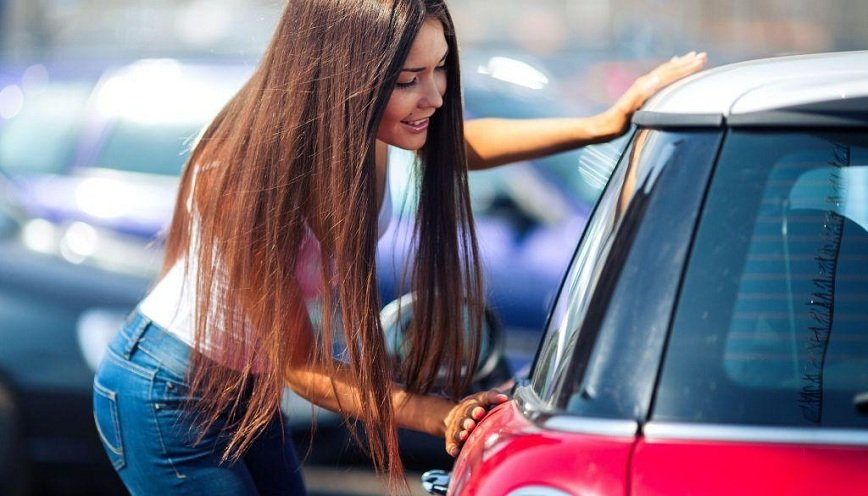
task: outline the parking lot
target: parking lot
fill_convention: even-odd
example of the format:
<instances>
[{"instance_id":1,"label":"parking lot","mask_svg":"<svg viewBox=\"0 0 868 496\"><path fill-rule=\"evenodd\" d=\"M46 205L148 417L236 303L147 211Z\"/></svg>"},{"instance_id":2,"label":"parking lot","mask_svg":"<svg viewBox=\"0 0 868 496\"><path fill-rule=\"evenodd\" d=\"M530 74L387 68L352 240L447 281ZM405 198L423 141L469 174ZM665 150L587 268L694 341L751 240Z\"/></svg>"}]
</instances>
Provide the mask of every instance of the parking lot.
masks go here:
<instances>
[{"instance_id":1,"label":"parking lot","mask_svg":"<svg viewBox=\"0 0 868 496\"><path fill-rule=\"evenodd\" d=\"M305 466L304 471L304 476L310 496L370 496L381 495L385 493L385 487L380 479L369 470L361 468L335 468L312 466ZM411 495L424 495L428 494L421 487L420 480L421 472L408 472L407 477Z\"/></svg>"}]
</instances>

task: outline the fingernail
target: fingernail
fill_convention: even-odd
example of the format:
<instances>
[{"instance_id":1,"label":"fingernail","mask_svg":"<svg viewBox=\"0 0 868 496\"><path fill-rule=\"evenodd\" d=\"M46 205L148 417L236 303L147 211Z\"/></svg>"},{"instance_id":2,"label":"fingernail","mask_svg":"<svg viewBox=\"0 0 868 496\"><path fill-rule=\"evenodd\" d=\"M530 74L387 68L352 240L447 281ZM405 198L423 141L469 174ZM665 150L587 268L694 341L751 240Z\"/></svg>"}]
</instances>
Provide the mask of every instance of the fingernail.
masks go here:
<instances>
[{"instance_id":1,"label":"fingernail","mask_svg":"<svg viewBox=\"0 0 868 496\"><path fill-rule=\"evenodd\" d=\"M506 401L508 400L508 396L504 394L500 394L496 397L498 401Z\"/></svg>"},{"instance_id":2,"label":"fingernail","mask_svg":"<svg viewBox=\"0 0 868 496\"><path fill-rule=\"evenodd\" d=\"M456 457L458 454L458 449L456 448L452 448L450 451L450 455L454 457Z\"/></svg>"}]
</instances>

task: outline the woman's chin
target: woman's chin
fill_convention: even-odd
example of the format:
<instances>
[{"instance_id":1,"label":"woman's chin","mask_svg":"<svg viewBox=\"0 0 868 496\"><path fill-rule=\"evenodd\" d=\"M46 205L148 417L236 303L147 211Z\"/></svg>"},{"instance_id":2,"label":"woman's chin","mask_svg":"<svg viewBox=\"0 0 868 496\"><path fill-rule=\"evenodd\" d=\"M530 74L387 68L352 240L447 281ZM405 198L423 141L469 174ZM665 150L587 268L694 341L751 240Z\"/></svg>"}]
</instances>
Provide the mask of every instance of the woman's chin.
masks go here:
<instances>
[{"instance_id":1,"label":"woman's chin","mask_svg":"<svg viewBox=\"0 0 868 496\"><path fill-rule=\"evenodd\" d=\"M392 146L409 151L415 152L420 150L425 144L425 140L413 140L415 141L407 140L400 140L393 143L391 141L386 143Z\"/></svg>"},{"instance_id":2,"label":"woman's chin","mask_svg":"<svg viewBox=\"0 0 868 496\"><path fill-rule=\"evenodd\" d=\"M425 144L427 140L427 129L422 132L416 132L412 133L408 132L391 133L387 136L379 135L377 139L391 146L415 152L421 149Z\"/></svg>"}]
</instances>

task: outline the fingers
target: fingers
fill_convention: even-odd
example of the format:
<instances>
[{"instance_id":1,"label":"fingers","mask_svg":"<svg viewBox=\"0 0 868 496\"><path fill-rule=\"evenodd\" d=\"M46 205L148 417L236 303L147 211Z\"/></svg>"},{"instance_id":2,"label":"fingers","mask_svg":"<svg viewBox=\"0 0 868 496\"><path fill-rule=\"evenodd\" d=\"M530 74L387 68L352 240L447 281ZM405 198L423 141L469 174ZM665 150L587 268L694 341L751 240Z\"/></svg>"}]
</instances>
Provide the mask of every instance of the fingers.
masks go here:
<instances>
[{"instance_id":1,"label":"fingers","mask_svg":"<svg viewBox=\"0 0 868 496\"><path fill-rule=\"evenodd\" d=\"M448 454L453 457L457 457L460 452L460 449L457 442L449 440L447 440L446 449Z\"/></svg>"},{"instance_id":2,"label":"fingers","mask_svg":"<svg viewBox=\"0 0 868 496\"><path fill-rule=\"evenodd\" d=\"M451 436L447 436L446 443L446 451L453 457L457 457L460 452L460 449L469 437L471 432L476 428L478 422L466 417L460 426L460 430L455 431Z\"/></svg>"},{"instance_id":3,"label":"fingers","mask_svg":"<svg viewBox=\"0 0 868 496\"><path fill-rule=\"evenodd\" d=\"M457 453L460 452L460 448L469 437L471 432L477 427L477 422L470 418L466 418L461 425L461 430L454 434L454 445L451 450L448 446L447 449L452 456L457 456Z\"/></svg>"},{"instance_id":4,"label":"fingers","mask_svg":"<svg viewBox=\"0 0 868 496\"><path fill-rule=\"evenodd\" d=\"M638 108L646 99L664 87L676 81L701 70L707 62L707 55L705 52L699 53L693 51L683 55L672 57L669 61L660 65L637 81L639 85L640 98L634 108Z\"/></svg>"},{"instance_id":5,"label":"fingers","mask_svg":"<svg viewBox=\"0 0 868 496\"><path fill-rule=\"evenodd\" d=\"M508 396L496 390L491 390L472 395L465 398L455 406L447 419L446 451L453 457L459 453L461 447L476 427L486 416L490 408L508 401Z\"/></svg>"},{"instance_id":6,"label":"fingers","mask_svg":"<svg viewBox=\"0 0 868 496\"><path fill-rule=\"evenodd\" d=\"M507 395L497 390L492 389L483 393L484 397L483 403L487 405L497 405L505 402L509 399Z\"/></svg>"},{"instance_id":7,"label":"fingers","mask_svg":"<svg viewBox=\"0 0 868 496\"><path fill-rule=\"evenodd\" d=\"M636 81L612 107L619 112L628 117L642 106L646 100L663 88L676 81L701 70L707 62L707 56L705 52L698 53L694 51L683 55L672 57L669 61L659 65L650 72L640 77Z\"/></svg>"},{"instance_id":8,"label":"fingers","mask_svg":"<svg viewBox=\"0 0 868 496\"><path fill-rule=\"evenodd\" d=\"M702 68L707 62L707 55L705 52L699 53L693 51L679 57L675 57L667 63L661 65L651 73L660 76L660 79L667 79L671 82L684 76L695 72Z\"/></svg>"}]
</instances>

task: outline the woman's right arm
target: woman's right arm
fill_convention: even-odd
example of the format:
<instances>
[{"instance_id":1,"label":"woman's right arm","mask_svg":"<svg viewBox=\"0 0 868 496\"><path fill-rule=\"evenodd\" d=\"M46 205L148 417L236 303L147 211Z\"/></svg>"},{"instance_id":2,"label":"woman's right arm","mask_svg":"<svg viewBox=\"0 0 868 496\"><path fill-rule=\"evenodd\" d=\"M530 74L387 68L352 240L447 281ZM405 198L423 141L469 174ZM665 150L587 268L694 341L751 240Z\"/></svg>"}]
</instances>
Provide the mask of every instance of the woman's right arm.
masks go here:
<instances>
[{"instance_id":1,"label":"woman's right arm","mask_svg":"<svg viewBox=\"0 0 868 496\"><path fill-rule=\"evenodd\" d=\"M391 390L391 400L395 413L398 426L445 438L447 452L455 457L465 440L490 408L506 401L509 397L497 391L488 391L471 395L456 403L439 396L408 393L403 387L393 383ZM365 409L372 406L363 404L354 375L347 364L333 361L332 367L301 366L288 371L286 375L286 382L293 391L314 404L332 411L355 417L361 416Z\"/></svg>"},{"instance_id":2,"label":"woman's right arm","mask_svg":"<svg viewBox=\"0 0 868 496\"><path fill-rule=\"evenodd\" d=\"M294 351L284 374L286 384L296 393L317 406L353 417L361 417L366 408L373 408L363 402L356 376L347 363L331 360L327 365L312 359L312 351L316 345L312 326L305 306L300 298L294 298L295 304L291 305L287 316L293 330L292 342ZM488 391L468 396L457 403L439 396L408 393L402 386L393 383L390 390L391 399L398 426L445 438L447 452L455 457L470 433L490 408L508 400L507 396L497 391Z\"/></svg>"}]
</instances>

